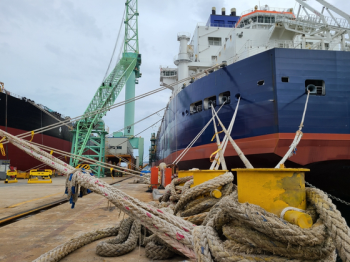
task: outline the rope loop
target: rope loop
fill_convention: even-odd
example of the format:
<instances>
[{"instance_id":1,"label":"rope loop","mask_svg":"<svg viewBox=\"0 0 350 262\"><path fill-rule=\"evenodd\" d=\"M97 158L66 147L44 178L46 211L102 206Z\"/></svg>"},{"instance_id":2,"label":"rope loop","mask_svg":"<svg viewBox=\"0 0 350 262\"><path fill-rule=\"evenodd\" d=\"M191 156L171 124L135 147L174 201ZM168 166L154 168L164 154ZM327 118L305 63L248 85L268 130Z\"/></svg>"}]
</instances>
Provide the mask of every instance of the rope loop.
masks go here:
<instances>
[{"instance_id":1,"label":"rope loop","mask_svg":"<svg viewBox=\"0 0 350 262\"><path fill-rule=\"evenodd\" d=\"M28 141L31 142L33 140L35 132L33 131L31 131L31 139Z\"/></svg>"},{"instance_id":2,"label":"rope loop","mask_svg":"<svg viewBox=\"0 0 350 262\"><path fill-rule=\"evenodd\" d=\"M6 154L3 144L1 142L5 140L6 138L6 136L2 137L1 141L0 139L0 151L2 155L2 156L6 156Z\"/></svg>"}]
</instances>

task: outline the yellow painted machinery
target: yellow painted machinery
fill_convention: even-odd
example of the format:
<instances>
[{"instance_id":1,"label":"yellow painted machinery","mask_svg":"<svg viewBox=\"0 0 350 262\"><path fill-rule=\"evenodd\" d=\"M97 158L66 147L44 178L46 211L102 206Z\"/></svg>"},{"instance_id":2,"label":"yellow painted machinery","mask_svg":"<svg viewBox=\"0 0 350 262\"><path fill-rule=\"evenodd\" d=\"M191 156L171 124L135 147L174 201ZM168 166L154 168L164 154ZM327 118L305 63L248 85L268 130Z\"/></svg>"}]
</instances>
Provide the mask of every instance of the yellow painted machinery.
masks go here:
<instances>
[{"instance_id":1,"label":"yellow painted machinery","mask_svg":"<svg viewBox=\"0 0 350 262\"><path fill-rule=\"evenodd\" d=\"M52 183L52 178L51 180L52 174L52 170L48 169L41 170L37 169L33 169L31 170L30 170L28 182L29 184L42 183ZM38 178L41 177L41 179Z\"/></svg>"},{"instance_id":2,"label":"yellow painted machinery","mask_svg":"<svg viewBox=\"0 0 350 262\"><path fill-rule=\"evenodd\" d=\"M303 212L306 208L305 173L308 169L274 168L257 168L253 169L231 169L237 172L238 200L241 203L247 203L258 205L268 211L284 219L289 222L297 225L303 228L308 228L312 226L312 220L310 216Z\"/></svg>"},{"instance_id":3,"label":"yellow painted machinery","mask_svg":"<svg viewBox=\"0 0 350 262\"><path fill-rule=\"evenodd\" d=\"M17 179L28 179L29 177L29 172L18 172L17 175Z\"/></svg>"},{"instance_id":4,"label":"yellow painted machinery","mask_svg":"<svg viewBox=\"0 0 350 262\"><path fill-rule=\"evenodd\" d=\"M88 164L79 164L75 167L78 168L83 168L87 170L91 169L90 168L90 165Z\"/></svg>"},{"instance_id":5,"label":"yellow painted machinery","mask_svg":"<svg viewBox=\"0 0 350 262\"><path fill-rule=\"evenodd\" d=\"M224 174L228 172L227 170L205 170L193 169L195 170L178 171L178 177L180 178L182 177L193 176L193 185L190 186L193 187L203 183L214 178ZM217 198L221 198L222 194L220 190L223 187L219 187L210 192L210 196Z\"/></svg>"},{"instance_id":6,"label":"yellow painted machinery","mask_svg":"<svg viewBox=\"0 0 350 262\"><path fill-rule=\"evenodd\" d=\"M7 170L6 175L6 181L5 179L4 183L15 183L19 182L17 180L17 170ZM9 180L9 178L12 179L10 178L14 178L13 180Z\"/></svg>"},{"instance_id":7,"label":"yellow painted machinery","mask_svg":"<svg viewBox=\"0 0 350 262\"><path fill-rule=\"evenodd\" d=\"M305 174L309 169L272 168L257 168L253 169L246 168L242 169L231 169L237 173L238 199L239 203L248 203L257 205L289 222L297 225L303 228L310 228L313 223L311 217L304 212L306 208ZM186 171L178 171L178 178L182 177L193 176L193 187L226 173L228 170L202 170L194 169ZM209 193L212 197L221 198L221 186Z\"/></svg>"}]
</instances>

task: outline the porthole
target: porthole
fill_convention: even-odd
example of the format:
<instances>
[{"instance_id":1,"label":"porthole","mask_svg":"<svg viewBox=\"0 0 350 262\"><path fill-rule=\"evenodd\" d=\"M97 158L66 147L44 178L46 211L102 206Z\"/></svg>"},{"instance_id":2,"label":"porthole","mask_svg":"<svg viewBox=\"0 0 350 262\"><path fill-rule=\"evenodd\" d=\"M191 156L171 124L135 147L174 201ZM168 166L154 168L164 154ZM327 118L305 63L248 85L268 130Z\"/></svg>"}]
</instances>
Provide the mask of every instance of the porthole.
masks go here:
<instances>
[{"instance_id":1,"label":"porthole","mask_svg":"<svg viewBox=\"0 0 350 262\"><path fill-rule=\"evenodd\" d=\"M187 116L189 114L188 110L186 110L185 113Z\"/></svg>"},{"instance_id":2,"label":"porthole","mask_svg":"<svg viewBox=\"0 0 350 262\"><path fill-rule=\"evenodd\" d=\"M182 116L185 116L185 112L182 112Z\"/></svg>"}]
</instances>

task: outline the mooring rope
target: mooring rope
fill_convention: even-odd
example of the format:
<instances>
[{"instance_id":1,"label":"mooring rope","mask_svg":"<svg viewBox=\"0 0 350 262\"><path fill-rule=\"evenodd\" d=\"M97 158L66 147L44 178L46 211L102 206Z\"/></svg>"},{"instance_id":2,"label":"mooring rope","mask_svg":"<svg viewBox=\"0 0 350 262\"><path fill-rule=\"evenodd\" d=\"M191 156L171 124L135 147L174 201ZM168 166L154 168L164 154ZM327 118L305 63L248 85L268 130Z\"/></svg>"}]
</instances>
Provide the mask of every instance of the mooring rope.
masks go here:
<instances>
[{"instance_id":1,"label":"mooring rope","mask_svg":"<svg viewBox=\"0 0 350 262\"><path fill-rule=\"evenodd\" d=\"M350 262L350 231L341 215L329 198L320 190L310 188L306 189L308 205L316 208L319 218L310 229L303 229L287 222L257 206L247 203L238 203L236 190L220 199L214 206L200 214L194 214L203 221L203 225L195 226L190 222L193 218L188 217L187 220L172 214L171 208L174 207L174 214L183 212L182 210L199 196L207 194L213 189L222 186L222 192L229 192L235 188L232 184L233 178L232 173L227 173L189 189L182 195L175 206L171 202L146 204L129 196L116 188L94 177L86 170L72 168L62 161L32 145L27 142L0 130L0 135L6 136L9 141L30 155L67 175L66 190L73 208L78 199L78 195L83 196L90 190L103 196L131 218L133 226L124 242L115 244L113 240L99 246L108 248L118 255L119 248L124 247L125 253L136 247L141 228L139 224L145 227L155 235L153 242L146 250L163 250L153 245L166 247L170 246L190 258L200 261L271 261L275 262L298 261L335 261L335 247L344 262ZM93 241L98 237L93 233L87 234L88 238L71 240L44 254L34 261L58 261L81 246ZM275 249L266 240L276 245ZM120 231L120 226L112 232ZM100 255L109 255L103 251ZM222 233L227 239L222 240ZM204 209L198 207L199 213ZM207 201L212 205L214 201Z\"/></svg>"},{"instance_id":2,"label":"mooring rope","mask_svg":"<svg viewBox=\"0 0 350 262\"><path fill-rule=\"evenodd\" d=\"M303 135L303 132L301 131L304 125L304 121L308 103L310 92L310 90L308 90L307 96L305 104L301 122L298 130L297 131L293 141L289 148L289 149L282 159L280 161L276 166L275 168L282 168L286 160L292 156L293 156L293 150L296 154L296 148L300 141Z\"/></svg>"}]
</instances>

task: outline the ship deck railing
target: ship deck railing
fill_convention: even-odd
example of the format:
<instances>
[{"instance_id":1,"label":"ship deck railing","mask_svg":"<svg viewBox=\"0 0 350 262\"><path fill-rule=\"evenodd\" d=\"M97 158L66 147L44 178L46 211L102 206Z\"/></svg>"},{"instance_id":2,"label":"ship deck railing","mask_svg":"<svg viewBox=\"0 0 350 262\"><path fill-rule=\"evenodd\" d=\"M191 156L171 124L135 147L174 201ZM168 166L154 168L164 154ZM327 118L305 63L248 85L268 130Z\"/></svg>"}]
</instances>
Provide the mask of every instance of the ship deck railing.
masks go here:
<instances>
[{"instance_id":1,"label":"ship deck railing","mask_svg":"<svg viewBox=\"0 0 350 262\"><path fill-rule=\"evenodd\" d=\"M276 48L301 49L302 49L302 41L281 40L277 40L271 41L266 44L264 44L258 41L247 40L244 46L238 51L236 55L228 58L227 60L228 64L234 63L249 57L271 49ZM304 49L315 50L322 50L322 45L321 41L320 41L309 44L307 41ZM335 42L328 44L326 42L326 50L333 51L340 51L340 42ZM350 47L346 47L348 48L344 51L350 51Z\"/></svg>"}]
</instances>

